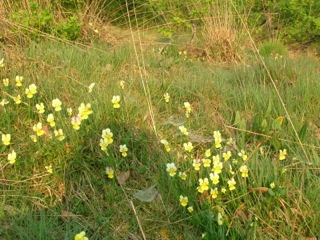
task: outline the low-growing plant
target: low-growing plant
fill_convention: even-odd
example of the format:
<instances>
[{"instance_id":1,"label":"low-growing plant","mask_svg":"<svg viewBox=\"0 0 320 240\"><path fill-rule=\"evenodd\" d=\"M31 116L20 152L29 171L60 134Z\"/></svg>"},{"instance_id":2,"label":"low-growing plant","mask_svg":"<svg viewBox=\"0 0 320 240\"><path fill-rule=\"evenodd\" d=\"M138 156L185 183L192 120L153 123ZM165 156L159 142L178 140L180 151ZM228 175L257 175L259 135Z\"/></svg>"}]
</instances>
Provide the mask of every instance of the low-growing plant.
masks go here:
<instances>
[{"instance_id":1,"label":"low-growing plant","mask_svg":"<svg viewBox=\"0 0 320 240\"><path fill-rule=\"evenodd\" d=\"M10 17L14 23L18 24L18 30L13 29L12 31L20 31L30 38L39 41L44 34L52 34L60 38L75 41L73 40L78 40L81 36L81 28L83 23L79 22L78 16L76 14L78 13L70 13L65 16L61 19L58 19L54 14L55 9L53 5L49 4L42 6L34 2L30 2L30 11L26 9L21 9L16 12L13 12Z\"/></svg>"},{"instance_id":2,"label":"low-growing plant","mask_svg":"<svg viewBox=\"0 0 320 240\"><path fill-rule=\"evenodd\" d=\"M55 35L61 38L67 39L73 41L81 38L81 28L83 24L84 23L79 22L79 20L77 16L72 16L68 18L67 18L65 23L58 22L56 25L54 30L53 30Z\"/></svg>"},{"instance_id":3,"label":"low-growing plant","mask_svg":"<svg viewBox=\"0 0 320 240\"><path fill-rule=\"evenodd\" d=\"M279 58L285 57L288 55L288 51L285 45L279 41L273 41L271 42L266 42L262 44L259 48L259 54L264 57L268 57Z\"/></svg>"}]
</instances>

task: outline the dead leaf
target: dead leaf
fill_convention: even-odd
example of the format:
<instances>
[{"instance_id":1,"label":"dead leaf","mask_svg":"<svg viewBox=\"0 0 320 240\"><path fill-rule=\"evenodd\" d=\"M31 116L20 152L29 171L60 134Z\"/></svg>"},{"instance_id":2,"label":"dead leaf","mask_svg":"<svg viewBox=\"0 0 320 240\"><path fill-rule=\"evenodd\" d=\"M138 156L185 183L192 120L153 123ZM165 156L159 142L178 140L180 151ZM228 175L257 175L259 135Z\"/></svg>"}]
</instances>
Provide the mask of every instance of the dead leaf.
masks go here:
<instances>
[{"instance_id":1,"label":"dead leaf","mask_svg":"<svg viewBox=\"0 0 320 240\"><path fill-rule=\"evenodd\" d=\"M170 240L169 232L168 229L164 228L162 228L159 230L159 234L162 240Z\"/></svg>"},{"instance_id":2,"label":"dead leaf","mask_svg":"<svg viewBox=\"0 0 320 240\"><path fill-rule=\"evenodd\" d=\"M61 212L61 217L66 218L78 218L82 215L76 215L70 212L63 210Z\"/></svg>"},{"instance_id":3,"label":"dead leaf","mask_svg":"<svg viewBox=\"0 0 320 240\"><path fill-rule=\"evenodd\" d=\"M171 115L168 120L167 120L160 124L162 125L166 125L170 124L174 126L180 126L184 124L185 122L185 120L183 119L174 119L173 115L172 117Z\"/></svg>"},{"instance_id":4,"label":"dead leaf","mask_svg":"<svg viewBox=\"0 0 320 240\"><path fill-rule=\"evenodd\" d=\"M116 175L117 180L120 185L123 186L127 183L126 182L130 176L130 172L129 170L125 172L122 172Z\"/></svg>"},{"instance_id":5,"label":"dead leaf","mask_svg":"<svg viewBox=\"0 0 320 240\"><path fill-rule=\"evenodd\" d=\"M251 188L252 191L264 192L268 192L269 190L269 188L265 187L258 187L254 188Z\"/></svg>"},{"instance_id":6,"label":"dead leaf","mask_svg":"<svg viewBox=\"0 0 320 240\"><path fill-rule=\"evenodd\" d=\"M158 193L158 192L155 187L157 185L154 185L149 188L142 190L140 190L134 193L133 196L137 199L144 202L152 202L155 198Z\"/></svg>"}]
</instances>

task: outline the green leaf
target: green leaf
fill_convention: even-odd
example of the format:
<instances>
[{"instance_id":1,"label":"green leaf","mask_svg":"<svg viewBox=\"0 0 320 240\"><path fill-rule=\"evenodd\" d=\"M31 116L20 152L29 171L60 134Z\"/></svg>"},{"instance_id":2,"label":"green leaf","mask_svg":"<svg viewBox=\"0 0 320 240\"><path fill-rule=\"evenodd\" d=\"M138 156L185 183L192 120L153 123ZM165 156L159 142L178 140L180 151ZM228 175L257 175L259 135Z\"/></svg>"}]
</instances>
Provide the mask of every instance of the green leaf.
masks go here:
<instances>
[{"instance_id":1,"label":"green leaf","mask_svg":"<svg viewBox=\"0 0 320 240\"><path fill-rule=\"evenodd\" d=\"M266 118L271 114L272 108L273 106L272 101L273 100L269 99L268 106L265 114L265 118Z\"/></svg>"},{"instance_id":2,"label":"green leaf","mask_svg":"<svg viewBox=\"0 0 320 240\"><path fill-rule=\"evenodd\" d=\"M244 129L245 131L246 127L246 122L244 118L242 118L239 112L240 111L236 111L234 123L235 126L241 129Z\"/></svg>"},{"instance_id":3,"label":"green leaf","mask_svg":"<svg viewBox=\"0 0 320 240\"><path fill-rule=\"evenodd\" d=\"M274 137L270 140L271 145L273 146L275 150L277 150L281 149L282 145L282 144L279 140L278 138Z\"/></svg>"},{"instance_id":4,"label":"green leaf","mask_svg":"<svg viewBox=\"0 0 320 240\"><path fill-rule=\"evenodd\" d=\"M235 126L239 127L240 124L241 126L241 119L242 119L240 115L239 111L236 111L234 123Z\"/></svg>"},{"instance_id":5,"label":"green leaf","mask_svg":"<svg viewBox=\"0 0 320 240\"><path fill-rule=\"evenodd\" d=\"M271 189L268 189L268 192L271 196L275 196L275 192Z\"/></svg>"},{"instance_id":6,"label":"green leaf","mask_svg":"<svg viewBox=\"0 0 320 240\"><path fill-rule=\"evenodd\" d=\"M279 117L275 119L272 123L272 129L277 130L281 130L284 119L284 118L283 116L279 116Z\"/></svg>"},{"instance_id":7,"label":"green leaf","mask_svg":"<svg viewBox=\"0 0 320 240\"><path fill-rule=\"evenodd\" d=\"M268 126L267 120L265 119L263 119L261 123L261 126L262 132L266 132L265 131Z\"/></svg>"},{"instance_id":8,"label":"green leaf","mask_svg":"<svg viewBox=\"0 0 320 240\"><path fill-rule=\"evenodd\" d=\"M261 114L259 114L255 116L253 122L252 130L256 132L260 132L261 128L261 124L262 118Z\"/></svg>"},{"instance_id":9,"label":"green leaf","mask_svg":"<svg viewBox=\"0 0 320 240\"><path fill-rule=\"evenodd\" d=\"M307 134L308 124L306 121L300 130L298 134L299 137L301 141L304 141L306 137Z\"/></svg>"}]
</instances>

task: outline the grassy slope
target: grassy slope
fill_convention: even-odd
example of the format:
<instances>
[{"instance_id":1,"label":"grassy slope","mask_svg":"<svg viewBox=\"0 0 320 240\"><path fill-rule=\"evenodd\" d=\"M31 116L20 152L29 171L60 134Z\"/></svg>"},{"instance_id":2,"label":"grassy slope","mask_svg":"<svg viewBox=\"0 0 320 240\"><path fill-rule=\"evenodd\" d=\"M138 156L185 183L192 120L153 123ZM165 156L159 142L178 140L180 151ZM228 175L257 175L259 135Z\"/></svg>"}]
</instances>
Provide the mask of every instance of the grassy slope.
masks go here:
<instances>
[{"instance_id":1,"label":"grassy slope","mask_svg":"<svg viewBox=\"0 0 320 240\"><path fill-rule=\"evenodd\" d=\"M48 102L57 97L66 105L76 108L81 102L91 102L94 114L85 124L79 135L62 123L68 136L66 141L71 149L67 154L64 143L38 158L35 166L31 164L1 167L1 178L8 180L12 177L13 182L3 181L0 185L2 189L0 211L0 239L70 239L77 233L85 229L90 239L139 239L140 232L137 221L126 195L131 199L133 191L157 184L160 194L151 204L133 200L141 224L148 239L198 239L207 228L202 220L188 219L189 215L181 209L177 198L181 193L168 184L165 163L173 160L163 150L153 130L133 48L124 45L114 49L99 43L99 50L46 41L19 50L4 48L3 52L7 65L5 76L13 79L16 74L23 75L26 83L35 82L39 87L42 101ZM176 131L170 125L162 125L169 117L180 118L184 116L183 102L189 101L193 109L192 118L184 124L193 134L211 135L217 128L225 135L237 136L241 146L252 150L261 140L232 130L224 125L232 125L237 110L247 122L247 128L252 129L251 125L254 117L267 111L268 103L272 102L270 119L286 115L264 70L254 59L248 65L225 68L195 61L185 60L174 49L165 55L158 54L156 45L145 48L144 56L156 126L160 137L170 138L174 142ZM231 238L238 239L272 239L288 238L295 239L299 236L313 236L317 234L320 211L317 199L320 188L318 173L319 165L319 148L305 147L311 163L307 164L300 145L284 141L282 146L288 149L291 162L278 164L272 159L256 157L251 160L252 177L248 185L266 187L273 181L284 188L284 195L274 196L258 191L248 192L243 189L245 196L239 199L245 204L246 210L256 217L257 224L236 217L239 202L228 204L235 217L231 222ZM295 125L299 131L305 121L311 122L304 143L319 146L319 100L318 62L305 57L294 59L267 60L271 71L277 80L279 90ZM124 190L113 180L108 180L104 172L106 165L114 163L121 173L130 169L131 175ZM108 157L100 150L99 141L101 130L109 126L114 133L114 157ZM34 175L44 166L39 160L54 164L54 174L35 179ZM291 125L286 122L278 135L284 139L296 141ZM116 153L119 143L126 143L129 149L129 155L125 160ZM119 111L112 108L112 95L121 95L123 99ZM30 145L19 148L21 155L25 154L27 159L35 153L28 152ZM165 104L162 97L165 92L170 92L172 102ZM92 94L87 93L87 87L92 82L97 83ZM280 175L281 168L292 164L285 175ZM119 88L119 80L124 80L126 84L124 91ZM5 165L7 156L3 154L0 164ZM221 240L225 234L226 229L218 233ZM23 138L24 132L18 132L19 137ZM5 124L2 117L1 124Z\"/></svg>"}]
</instances>

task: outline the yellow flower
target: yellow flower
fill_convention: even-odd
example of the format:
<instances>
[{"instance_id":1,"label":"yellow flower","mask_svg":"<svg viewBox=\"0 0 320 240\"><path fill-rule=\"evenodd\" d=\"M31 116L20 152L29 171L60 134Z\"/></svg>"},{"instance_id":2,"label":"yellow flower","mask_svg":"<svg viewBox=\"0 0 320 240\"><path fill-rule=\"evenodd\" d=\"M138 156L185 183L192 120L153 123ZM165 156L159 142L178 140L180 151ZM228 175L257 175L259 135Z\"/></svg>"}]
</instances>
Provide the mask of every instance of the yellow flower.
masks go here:
<instances>
[{"instance_id":1,"label":"yellow flower","mask_svg":"<svg viewBox=\"0 0 320 240\"><path fill-rule=\"evenodd\" d=\"M246 154L244 150L241 150L240 154L239 152L238 155L239 156L245 161L246 161L248 156Z\"/></svg>"},{"instance_id":2,"label":"yellow flower","mask_svg":"<svg viewBox=\"0 0 320 240\"><path fill-rule=\"evenodd\" d=\"M226 193L226 188L222 187L224 188L221 188L221 191L223 194Z\"/></svg>"},{"instance_id":3,"label":"yellow flower","mask_svg":"<svg viewBox=\"0 0 320 240\"><path fill-rule=\"evenodd\" d=\"M55 127L55 121L54 117L52 113L50 113L47 117L47 121L50 125L51 127Z\"/></svg>"},{"instance_id":4,"label":"yellow flower","mask_svg":"<svg viewBox=\"0 0 320 240\"><path fill-rule=\"evenodd\" d=\"M41 104L36 104L36 108L39 114L41 114L45 112L45 108L43 103L39 103Z\"/></svg>"},{"instance_id":5,"label":"yellow flower","mask_svg":"<svg viewBox=\"0 0 320 240\"><path fill-rule=\"evenodd\" d=\"M188 197L182 195L181 194L179 198L180 204L184 207L186 207L188 203Z\"/></svg>"},{"instance_id":6,"label":"yellow flower","mask_svg":"<svg viewBox=\"0 0 320 240\"><path fill-rule=\"evenodd\" d=\"M110 167L106 167L106 171L105 171L109 179L110 177L110 179L114 178L114 170Z\"/></svg>"},{"instance_id":7,"label":"yellow flower","mask_svg":"<svg viewBox=\"0 0 320 240\"><path fill-rule=\"evenodd\" d=\"M210 194L213 199L217 198L218 194L218 190L216 187L215 189L211 189L210 192Z\"/></svg>"},{"instance_id":8,"label":"yellow flower","mask_svg":"<svg viewBox=\"0 0 320 240\"><path fill-rule=\"evenodd\" d=\"M235 189L236 182L235 182L234 178L232 178L227 182L228 184L230 192L231 191Z\"/></svg>"},{"instance_id":9,"label":"yellow flower","mask_svg":"<svg viewBox=\"0 0 320 240\"><path fill-rule=\"evenodd\" d=\"M34 94L35 95L37 92L37 88L35 84L31 84L26 90L25 88L25 92L27 96L27 98L32 98Z\"/></svg>"},{"instance_id":10,"label":"yellow flower","mask_svg":"<svg viewBox=\"0 0 320 240\"><path fill-rule=\"evenodd\" d=\"M219 163L220 161L220 157L221 156L217 155L212 157L213 161L213 163Z\"/></svg>"},{"instance_id":11,"label":"yellow flower","mask_svg":"<svg viewBox=\"0 0 320 240\"><path fill-rule=\"evenodd\" d=\"M221 133L218 131L214 131L214 136L215 146L216 148L220 148L221 146L222 139L221 137Z\"/></svg>"},{"instance_id":12,"label":"yellow flower","mask_svg":"<svg viewBox=\"0 0 320 240\"><path fill-rule=\"evenodd\" d=\"M190 114L191 110L191 106L189 102L184 102L184 106L186 110L186 112L189 112Z\"/></svg>"},{"instance_id":13,"label":"yellow flower","mask_svg":"<svg viewBox=\"0 0 320 240\"><path fill-rule=\"evenodd\" d=\"M22 86L23 77L21 76L16 76L15 80L16 82L16 86L18 87Z\"/></svg>"},{"instance_id":14,"label":"yellow flower","mask_svg":"<svg viewBox=\"0 0 320 240\"><path fill-rule=\"evenodd\" d=\"M167 167L166 170L169 174L171 177L175 176L177 169L174 163L167 163L166 166Z\"/></svg>"},{"instance_id":15,"label":"yellow flower","mask_svg":"<svg viewBox=\"0 0 320 240\"><path fill-rule=\"evenodd\" d=\"M232 145L234 143L233 138L229 138L226 143L228 145Z\"/></svg>"},{"instance_id":16,"label":"yellow flower","mask_svg":"<svg viewBox=\"0 0 320 240\"><path fill-rule=\"evenodd\" d=\"M190 206L186 209L190 212L188 213L192 213L194 209L192 208L194 207Z\"/></svg>"},{"instance_id":17,"label":"yellow flower","mask_svg":"<svg viewBox=\"0 0 320 240\"><path fill-rule=\"evenodd\" d=\"M102 138L105 139L108 144L108 145L112 143L113 143L113 134L109 128L105 128L107 129L102 130Z\"/></svg>"},{"instance_id":18,"label":"yellow flower","mask_svg":"<svg viewBox=\"0 0 320 240\"><path fill-rule=\"evenodd\" d=\"M73 127L73 129L78 130L80 129L81 120L79 116L76 116L71 118L71 123Z\"/></svg>"},{"instance_id":19,"label":"yellow flower","mask_svg":"<svg viewBox=\"0 0 320 240\"><path fill-rule=\"evenodd\" d=\"M282 149L284 150L280 150L279 153L279 160L285 160L286 159L287 151L286 149Z\"/></svg>"},{"instance_id":20,"label":"yellow flower","mask_svg":"<svg viewBox=\"0 0 320 240\"><path fill-rule=\"evenodd\" d=\"M120 88L123 89L125 88L125 81L121 80L119 83Z\"/></svg>"},{"instance_id":21,"label":"yellow flower","mask_svg":"<svg viewBox=\"0 0 320 240\"><path fill-rule=\"evenodd\" d=\"M1 100L0 104L3 108L6 104L10 103L5 99L2 99L2 102Z\"/></svg>"},{"instance_id":22,"label":"yellow flower","mask_svg":"<svg viewBox=\"0 0 320 240\"><path fill-rule=\"evenodd\" d=\"M227 151L226 153L224 152L222 156L223 156L224 161L228 161L230 158L232 154L231 155L231 151Z\"/></svg>"},{"instance_id":23,"label":"yellow flower","mask_svg":"<svg viewBox=\"0 0 320 240\"><path fill-rule=\"evenodd\" d=\"M170 100L170 96L169 93L165 93L164 96L165 101L167 104Z\"/></svg>"},{"instance_id":24,"label":"yellow flower","mask_svg":"<svg viewBox=\"0 0 320 240\"><path fill-rule=\"evenodd\" d=\"M31 138L33 142L37 142L37 136L35 135L30 135L30 139Z\"/></svg>"},{"instance_id":25,"label":"yellow flower","mask_svg":"<svg viewBox=\"0 0 320 240\"><path fill-rule=\"evenodd\" d=\"M185 114L187 118L190 116L191 110L191 106L189 102L184 102L184 106L186 110L186 113Z\"/></svg>"},{"instance_id":26,"label":"yellow flower","mask_svg":"<svg viewBox=\"0 0 320 240\"><path fill-rule=\"evenodd\" d=\"M88 92L91 93L93 89L93 88L95 85L95 83L91 83L88 88Z\"/></svg>"},{"instance_id":27,"label":"yellow flower","mask_svg":"<svg viewBox=\"0 0 320 240\"><path fill-rule=\"evenodd\" d=\"M179 126L179 130L185 135L188 135L188 131L187 128L186 128L182 125L183 126Z\"/></svg>"},{"instance_id":28,"label":"yellow flower","mask_svg":"<svg viewBox=\"0 0 320 240\"><path fill-rule=\"evenodd\" d=\"M241 169L239 169L242 174L240 175L245 178L248 177L248 167L245 165L244 165L239 168Z\"/></svg>"},{"instance_id":29,"label":"yellow flower","mask_svg":"<svg viewBox=\"0 0 320 240\"><path fill-rule=\"evenodd\" d=\"M67 108L67 112L68 116L70 116L71 117L73 113L73 112L72 108Z\"/></svg>"},{"instance_id":30,"label":"yellow flower","mask_svg":"<svg viewBox=\"0 0 320 240\"><path fill-rule=\"evenodd\" d=\"M193 150L193 146L191 142L187 142L189 143L185 143L183 144L185 151L190 152Z\"/></svg>"},{"instance_id":31,"label":"yellow flower","mask_svg":"<svg viewBox=\"0 0 320 240\"><path fill-rule=\"evenodd\" d=\"M210 180L211 180L214 185L215 183L215 185L219 183L219 174L215 172L214 173L210 173L209 176L210 176Z\"/></svg>"},{"instance_id":32,"label":"yellow flower","mask_svg":"<svg viewBox=\"0 0 320 240\"><path fill-rule=\"evenodd\" d=\"M232 175L235 174L232 168L231 164L229 164L229 171Z\"/></svg>"},{"instance_id":33,"label":"yellow flower","mask_svg":"<svg viewBox=\"0 0 320 240\"><path fill-rule=\"evenodd\" d=\"M260 154L263 155L265 154L265 146L261 146L259 149Z\"/></svg>"},{"instance_id":34,"label":"yellow flower","mask_svg":"<svg viewBox=\"0 0 320 240\"><path fill-rule=\"evenodd\" d=\"M81 103L78 109L79 114L78 115L80 116L81 120L86 119L88 119L88 116L94 112L91 109L91 104L89 103L85 105L84 103Z\"/></svg>"},{"instance_id":35,"label":"yellow flower","mask_svg":"<svg viewBox=\"0 0 320 240\"><path fill-rule=\"evenodd\" d=\"M211 165L211 159L202 159L203 166L206 167L210 167Z\"/></svg>"},{"instance_id":36,"label":"yellow flower","mask_svg":"<svg viewBox=\"0 0 320 240\"><path fill-rule=\"evenodd\" d=\"M4 59L3 57L0 61L0 67L4 67Z\"/></svg>"},{"instance_id":37,"label":"yellow flower","mask_svg":"<svg viewBox=\"0 0 320 240\"><path fill-rule=\"evenodd\" d=\"M205 179L200 178L199 181L199 186L197 188L198 192L203 193L203 192L208 190L209 188L209 182L208 178L203 178Z\"/></svg>"},{"instance_id":38,"label":"yellow flower","mask_svg":"<svg viewBox=\"0 0 320 240\"><path fill-rule=\"evenodd\" d=\"M107 149L108 145L109 145L107 140L103 138L101 139L100 140L100 144L99 144L101 148L102 151L105 151Z\"/></svg>"},{"instance_id":39,"label":"yellow flower","mask_svg":"<svg viewBox=\"0 0 320 240\"><path fill-rule=\"evenodd\" d=\"M123 157L126 157L127 155L128 147L127 149L126 144L122 145L120 145L119 150Z\"/></svg>"},{"instance_id":40,"label":"yellow flower","mask_svg":"<svg viewBox=\"0 0 320 240\"><path fill-rule=\"evenodd\" d=\"M187 178L187 174L184 172L179 172L179 176L182 180L186 180Z\"/></svg>"},{"instance_id":41,"label":"yellow flower","mask_svg":"<svg viewBox=\"0 0 320 240\"><path fill-rule=\"evenodd\" d=\"M43 129L42 128L42 123L41 122L37 123L37 124L33 126L33 131L35 131L37 136L40 136L44 134L45 133Z\"/></svg>"},{"instance_id":42,"label":"yellow flower","mask_svg":"<svg viewBox=\"0 0 320 240\"><path fill-rule=\"evenodd\" d=\"M218 225L222 225L223 223L222 213L221 215L220 211L217 216L217 219Z\"/></svg>"},{"instance_id":43,"label":"yellow flower","mask_svg":"<svg viewBox=\"0 0 320 240\"><path fill-rule=\"evenodd\" d=\"M8 160L10 164L14 164L16 160L16 153L13 149L12 152L8 154Z\"/></svg>"},{"instance_id":44,"label":"yellow flower","mask_svg":"<svg viewBox=\"0 0 320 240\"><path fill-rule=\"evenodd\" d=\"M214 162L214 165L212 171L217 173L221 173L223 167L223 163L221 162Z\"/></svg>"},{"instance_id":45,"label":"yellow flower","mask_svg":"<svg viewBox=\"0 0 320 240\"><path fill-rule=\"evenodd\" d=\"M196 171L199 171L200 170L201 162L199 159L194 159L193 162L193 166Z\"/></svg>"},{"instance_id":46,"label":"yellow flower","mask_svg":"<svg viewBox=\"0 0 320 240\"><path fill-rule=\"evenodd\" d=\"M7 78L3 79L3 85L6 87L10 86L9 85L9 80L10 79Z\"/></svg>"},{"instance_id":47,"label":"yellow flower","mask_svg":"<svg viewBox=\"0 0 320 240\"><path fill-rule=\"evenodd\" d=\"M211 155L211 149L207 149L205 152L205 155L208 159Z\"/></svg>"},{"instance_id":48,"label":"yellow flower","mask_svg":"<svg viewBox=\"0 0 320 240\"><path fill-rule=\"evenodd\" d=\"M51 165L45 166L46 171L50 174L54 173L53 172L52 165L50 164Z\"/></svg>"},{"instance_id":49,"label":"yellow flower","mask_svg":"<svg viewBox=\"0 0 320 240\"><path fill-rule=\"evenodd\" d=\"M275 183L273 181L270 185L271 189L275 188Z\"/></svg>"},{"instance_id":50,"label":"yellow flower","mask_svg":"<svg viewBox=\"0 0 320 240\"><path fill-rule=\"evenodd\" d=\"M120 96L113 96L112 100L111 100L113 104L113 107L116 108L120 108L120 103L119 105L121 98L120 100Z\"/></svg>"},{"instance_id":51,"label":"yellow flower","mask_svg":"<svg viewBox=\"0 0 320 240\"><path fill-rule=\"evenodd\" d=\"M2 134L2 140L3 144L7 146L8 145L10 145L11 137L11 135L9 134Z\"/></svg>"},{"instance_id":52,"label":"yellow flower","mask_svg":"<svg viewBox=\"0 0 320 240\"><path fill-rule=\"evenodd\" d=\"M65 138L64 134L62 129L57 129L59 130L54 130L54 134L56 138L57 137L59 141L63 141Z\"/></svg>"},{"instance_id":53,"label":"yellow flower","mask_svg":"<svg viewBox=\"0 0 320 240\"><path fill-rule=\"evenodd\" d=\"M165 147L165 150L168 152L170 152L171 149L167 140L163 139L160 141Z\"/></svg>"},{"instance_id":54,"label":"yellow flower","mask_svg":"<svg viewBox=\"0 0 320 240\"><path fill-rule=\"evenodd\" d=\"M16 96L18 97L13 97L13 99L15 103L16 104L20 104L21 102L21 96L19 95Z\"/></svg>"},{"instance_id":55,"label":"yellow flower","mask_svg":"<svg viewBox=\"0 0 320 240\"><path fill-rule=\"evenodd\" d=\"M53 99L52 102L52 107L55 108L55 111L61 111L62 107L61 109L62 102L57 98L55 99Z\"/></svg>"},{"instance_id":56,"label":"yellow flower","mask_svg":"<svg viewBox=\"0 0 320 240\"><path fill-rule=\"evenodd\" d=\"M83 231L75 235L74 240L89 240L86 236L85 238L86 233Z\"/></svg>"}]
</instances>

